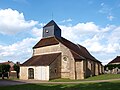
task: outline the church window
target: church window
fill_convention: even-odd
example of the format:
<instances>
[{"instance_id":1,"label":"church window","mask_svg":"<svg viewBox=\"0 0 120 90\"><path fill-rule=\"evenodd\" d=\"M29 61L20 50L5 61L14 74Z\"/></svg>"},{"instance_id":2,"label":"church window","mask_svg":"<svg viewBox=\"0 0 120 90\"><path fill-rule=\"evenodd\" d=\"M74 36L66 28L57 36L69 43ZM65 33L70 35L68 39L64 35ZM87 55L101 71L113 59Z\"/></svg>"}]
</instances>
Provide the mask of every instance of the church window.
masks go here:
<instances>
[{"instance_id":1,"label":"church window","mask_svg":"<svg viewBox=\"0 0 120 90\"><path fill-rule=\"evenodd\" d=\"M55 73L57 73L57 68L55 68Z\"/></svg>"},{"instance_id":2,"label":"church window","mask_svg":"<svg viewBox=\"0 0 120 90\"><path fill-rule=\"evenodd\" d=\"M66 61L67 61L67 57L63 57L63 60Z\"/></svg>"}]
</instances>

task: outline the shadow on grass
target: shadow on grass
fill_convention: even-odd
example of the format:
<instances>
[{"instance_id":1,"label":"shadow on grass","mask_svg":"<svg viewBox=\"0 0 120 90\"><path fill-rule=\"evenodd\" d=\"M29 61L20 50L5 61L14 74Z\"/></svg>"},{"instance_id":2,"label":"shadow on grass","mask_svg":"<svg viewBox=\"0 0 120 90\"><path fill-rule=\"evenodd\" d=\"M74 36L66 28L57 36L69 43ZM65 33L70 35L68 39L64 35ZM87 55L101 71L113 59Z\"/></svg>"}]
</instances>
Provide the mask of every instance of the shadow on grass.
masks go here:
<instances>
[{"instance_id":1,"label":"shadow on grass","mask_svg":"<svg viewBox=\"0 0 120 90\"><path fill-rule=\"evenodd\" d=\"M89 83L75 84L58 84L60 85L56 84L28 84L20 85L8 86L4 86L0 87L0 90L120 90L120 81L116 81L118 82L108 82L94 83Z\"/></svg>"},{"instance_id":2,"label":"shadow on grass","mask_svg":"<svg viewBox=\"0 0 120 90\"><path fill-rule=\"evenodd\" d=\"M25 82L12 80L8 79L0 79L0 86L7 86L12 85L16 85L27 84ZM0 90L1 90L1 89L0 88Z\"/></svg>"}]
</instances>

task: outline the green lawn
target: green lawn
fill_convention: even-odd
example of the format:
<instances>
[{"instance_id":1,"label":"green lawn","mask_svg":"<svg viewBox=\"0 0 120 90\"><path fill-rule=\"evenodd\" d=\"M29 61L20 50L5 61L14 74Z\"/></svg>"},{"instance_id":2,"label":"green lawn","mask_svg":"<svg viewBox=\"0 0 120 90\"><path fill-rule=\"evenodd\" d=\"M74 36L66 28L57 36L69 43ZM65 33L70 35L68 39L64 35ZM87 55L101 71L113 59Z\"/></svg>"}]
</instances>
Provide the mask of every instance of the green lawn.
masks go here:
<instances>
[{"instance_id":1,"label":"green lawn","mask_svg":"<svg viewBox=\"0 0 120 90\"><path fill-rule=\"evenodd\" d=\"M26 84L22 85L6 86L2 86L1 85L0 90L62 90L60 89L65 90L120 90L120 81L110 81L112 82L108 82L92 83L88 83L72 84ZM93 77L91 77L84 80L90 80L88 81L93 80L100 80L115 79L120 78L120 74L104 74L106 75L101 75ZM83 81L81 80L77 80L61 79L58 79L54 80L49 81L51 82L51 81L55 82L60 81L64 82L77 81Z\"/></svg>"},{"instance_id":2,"label":"green lawn","mask_svg":"<svg viewBox=\"0 0 120 90\"><path fill-rule=\"evenodd\" d=\"M95 77L90 77L84 80L105 80L112 79L116 79L120 78L120 74L102 74L104 75L93 76Z\"/></svg>"},{"instance_id":3,"label":"green lawn","mask_svg":"<svg viewBox=\"0 0 120 90\"><path fill-rule=\"evenodd\" d=\"M105 80L112 79L116 79L120 78L120 74L102 74L104 75L100 75L87 78L83 80L77 80L63 79L58 79L50 80L50 82L65 82L78 81L86 81L90 80L88 81L95 80Z\"/></svg>"},{"instance_id":4,"label":"green lawn","mask_svg":"<svg viewBox=\"0 0 120 90\"><path fill-rule=\"evenodd\" d=\"M41 84L28 84L22 85L8 86L4 86L0 87L0 90L120 90L120 81L116 81L112 82L108 82L96 83L89 83L75 84L64 84L60 85L59 83L59 85L53 84L54 85L43 84L45 85Z\"/></svg>"}]
</instances>

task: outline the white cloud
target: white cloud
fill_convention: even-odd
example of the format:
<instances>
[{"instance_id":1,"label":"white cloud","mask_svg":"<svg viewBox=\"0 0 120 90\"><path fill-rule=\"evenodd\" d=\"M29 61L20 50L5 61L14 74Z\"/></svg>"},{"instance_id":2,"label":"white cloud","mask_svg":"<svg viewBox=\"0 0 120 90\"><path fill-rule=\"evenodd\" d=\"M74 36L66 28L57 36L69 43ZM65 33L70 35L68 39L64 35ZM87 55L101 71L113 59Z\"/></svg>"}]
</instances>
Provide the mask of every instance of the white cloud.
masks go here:
<instances>
[{"instance_id":1,"label":"white cloud","mask_svg":"<svg viewBox=\"0 0 120 90\"><path fill-rule=\"evenodd\" d=\"M64 26L66 25L62 26L62 25L60 26L62 30L62 36L68 39L69 40L73 41L74 43L78 43L84 46L97 58L96 56L97 56L96 54L100 54L98 55L99 59L100 60L100 58L104 56L104 57L108 57L109 55L109 57L113 55L119 55L120 47L120 36L119 38L120 32L120 27L118 26L112 25L108 25L105 27L101 27L97 25L92 22L89 22L85 23L79 23L73 26ZM102 61L104 62L104 60L101 60Z\"/></svg>"},{"instance_id":2,"label":"white cloud","mask_svg":"<svg viewBox=\"0 0 120 90\"><path fill-rule=\"evenodd\" d=\"M86 47L93 55L94 56L100 60L105 63L107 62L108 59L110 60L110 58L107 58L101 60L100 58L104 56L104 57L108 57L119 54L120 48L120 36L119 38L120 32L120 26L110 25L105 26L107 27L101 27L97 25L93 22L87 22L85 23L79 23L75 25L68 26L64 25L59 25L62 30L62 36L69 40L75 42L73 43L78 43ZM11 60L15 61L19 60L21 62L25 61L28 57L29 59L31 54L32 56L32 47L39 41L42 36L42 27L46 24L42 23L38 24L38 22L34 21L26 21L24 17L23 13L19 13L18 11L10 9L6 9L2 11L10 11L10 17L9 14L5 12L4 16L4 20L3 20L1 16L2 14L0 14L0 20L1 18L0 25L1 25L0 29L0 33L5 34L9 34L16 33L21 31L30 29L32 36L34 36L34 38L27 38L15 43L11 45L3 46L5 45L0 45L0 60L4 60L4 59L8 61L8 57ZM40 25L40 28L39 28L34 25ZM11 24L11 18L13 22ZM4 24L3 21L7 21ZM69 18L68 21L70 21ZM1 9L0 12L1 13ZM13 14L13 18L12 16ZM104 61L105 59L106 61ZM10 28L7 28L8 27Z\"/></svg>"},{"instance_id":3,"label":"white cloud","mask_svg":"<svg viewBox=\"0 0 120 90\"><path fill-rule=\"evenodd\" d=\"M92 22L88 22L86 23L79 23L73 26L70 26L60 25L61 30L62 28L62 33L63 37L67 37L66 38L73 41L77 43L79 41L81 40L79 39L83 39L84 34L86 36L93 36L94 34L99 32L99 26L96 25ZM86 38L85 36L84 40ZM74 37L71 37L72 36Z\"/></svg>"},{"instance_id":4,"label":"white cloud","mask_svg":"<svg viewBox=\"0 0 120 90\"><path fill-rule=\"evenodd\" d=\"M109 43L120 43L120 26L116 27L118 26L114 27L114 28L110 34L108 39Z\"/></svg>"},{"instance_id":5,"label":"white cloud","mask_svg":"<svg viewBox=\"0 0 120 90\"><path fill-rule=\"evenodd\" d=\"M17 10L13 10L9 8L7 9L0 9L0 33L3 34L14 34L24 30L29 30L30 29L37 24L38 24L38 22L33 20L26 21L24 17L23 13L18 12Z\"/></svg>"},{"instance_id":6,"label":"white cloud","mask_svg":"<svg viewBox=\"0 0 120 90\"><path fill-rule=\"evenodd\" d=\"M35 26L32 30L32 34L37 37L42 38L42 32L43 28L40 28L40 29L36 27Z\"/></svg>"},{"instance_id":7,"label":"white cloud","mask_svg":"<svg viewBox=\"0 0 120 90\"><path fill-rule=\"evenodd\" d=\"M79 30L86 33L87 32L98 32L99 30L98 31L98 26L97 26L92 22L89 22L85 23L78 23L75 27L74 25L74 29Z\"/></svg>"},{"instance_id":8,"label":"white cloud","mask_svg":"<svg viewBox=\"0 0 120 90\"><path fill-rule=\"evenodd\" d=\"M21 41L15 43L11 45L6 46L2 45L0 45L0 57L1 61L3 61L7 60L8 61L9 60L14 62L18 61L23 62L27 59L31 57L32 53L32 47L38 42L39 38L27 38L25 39L24 39Z\"/></svg>"},{"instance_id":9,"label":"white cloud","mask_svg":"<svg viewBox=\"0 0 120 90\"><path fill-rule=\"evenodd\" d=\"M73 20L70 18L68 19L64 19L66 20L61 21L61 23L67 22L71 22Z\"/></svg>"},{"instance_id":10,"label":"white cloud","mask_svg":"<svg viewBox=\"0 0 120 90\"><path fill-rule=\"evenodd\" d=\"M47 24L43 23L38 24L42 27L43 27Z\"/></svg>"},{"instance_id":11,"label":"white cloud","mask_svg":"<svg viewBox=\"0 0 120 90\"><path fill-rule=\"evenodd\" d=\"M106 14L110 14L112 12L112 8L111 8L107 5L104 3L102 3L100 4L101 8L99 11L99 13Z\"/></svg>"},{"instance_id":12,"label":"white cloud","mask_svg":"<svg viewBox=\"0 0 120 90\"><path fill-rule=\"evenodd\" d=\"M120 49L119 48L120 44L119 43L115 43L113 44L109 43L105 49L105 52L108 53L116 53L118 49L119 51Z\"/></svg>"},{"instance_id":13,"label":"white cloud","mask_svg":"<svg viewBox=\"0 0 120 90\"><path fill-rule=\"evenodd\" d=\"M108 16L106 18L111 21L115 18L112 14L114 12L112 12L114 8L109 7L109 6L104 3L102 3L100 4L101 8L98 12L102 14L106 14Z\"/></svg>"}]
</instances>

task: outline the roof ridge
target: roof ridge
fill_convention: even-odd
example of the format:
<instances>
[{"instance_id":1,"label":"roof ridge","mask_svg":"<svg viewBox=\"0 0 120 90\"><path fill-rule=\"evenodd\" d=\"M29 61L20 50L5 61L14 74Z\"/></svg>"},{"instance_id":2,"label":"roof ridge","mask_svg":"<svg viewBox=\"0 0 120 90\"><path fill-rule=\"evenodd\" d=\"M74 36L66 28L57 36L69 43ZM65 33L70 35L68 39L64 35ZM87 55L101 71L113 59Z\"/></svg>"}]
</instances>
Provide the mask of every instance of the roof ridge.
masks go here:
<instances>
[{"instance_id":1,"label":"roof ridge","mask_svg":"<svg viewBox=\"0 0 120 90\"><path fill-rule=\"evenodd\" d=\"M83 49L85 49L86 52L87 52L88 55L90 55L90 57L92 57L92 58L88 58L95 61L101 62L95 58L93 55L91 55L91 53L88 51L87 48L79 44L76 45L80 48L82 47ZM93 58L93 59L92 58Z\"/></svg>"},{"instance_id":2,"label":"roof ridge","mask_svg":"<svg viewBox=\"0 0 120 90\"><path fill-rule=\"evenodd\" d=\"M51 26L53 26L53 25L58 27L58 26L54 20L52 20L46 24L43 28Z\"/></svg>"},{"instance_id":3,"label":"roof ridge","mask_svg":"<svg viewBox=\"0 0 120 90\"><path fill-rule=\"evenodd\" d=\"M70 49L70 51L74 52L76 54L82 58L85 59L85 58L74 51Z\"/></svg>"}]
</instances>

